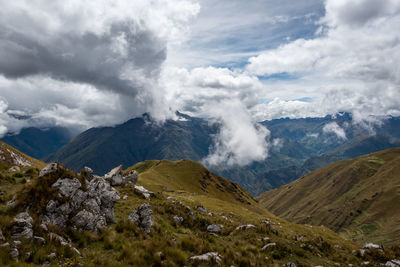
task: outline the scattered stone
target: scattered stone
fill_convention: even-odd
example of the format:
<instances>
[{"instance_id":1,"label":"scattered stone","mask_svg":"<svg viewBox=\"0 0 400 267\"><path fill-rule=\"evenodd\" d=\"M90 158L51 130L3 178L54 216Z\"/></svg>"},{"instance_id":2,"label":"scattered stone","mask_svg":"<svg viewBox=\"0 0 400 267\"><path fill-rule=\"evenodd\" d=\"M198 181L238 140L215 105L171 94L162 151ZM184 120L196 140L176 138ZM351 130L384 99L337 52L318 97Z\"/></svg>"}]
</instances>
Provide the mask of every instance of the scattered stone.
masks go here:
<instances>
[{"instance_id":1,"label":"scattered stone","mask_svg":"<svg viewBox=\"0 0 400 267\"><path fill-rule=\"evenodd\" d=\"M35 242L40 243L38 244L44 245L46 242L44 238L39 236L34 236L33 238Z\"/></svg>"},{"instance_id":2,"label":"scattered stone","mask_svg":"<svg viewBox=\"0 0 400 267\"><path fill-rule=\"evenodd\" d=\"M271 240L270 239L269 237L265 237L260 240L262 243L267 243Z\"/></svg>"},{"instance_id":3,"label":"scattered stone","mask_svg":"<svg viewBox=\"0 0 400 267\"><path fill-rule=\"evenodd\" d=\"M10 257L14 260L17 260L19 256L19 252L18 249L14 248L10 251L9 255L10 253Z\"/></svg>"},{"instance_id":4,"label":"scattered stone","mask_svg":"<svg viewBox=\"0 0 400 267\"><path fill-rule=\"evenodd\" d=\"M29 240L33 239L33 233L32 226L33 220L31 216L26 212L21 212L23 213L20 213L15 217L13 221L13 225L11 231L11 238L14 239L18 239L23 238Z\"/></svg>"},{"instance_id":5,"label":"scattered stone","mask_svg":"<svg viewBox=\"0 0 400 267\"><path fill-rule=\"evenodd\" d=\"M246 225L242 225L237 227L236 230L240 230L243 231L251 229L255 229L256 227L256 226L252 224L248 224Z\"/></svg>"},{"instance_id":6,"label":"scattered stone","mask_svg":"<svg viewBox=\"0 0 400 267\"><path fill-rule=\"evenodd\" d=\"M204 214L207 214L207 212L206 208L205 208L202 206L195 206L195 209L199 211Z\"/></svg>"},{"instance_id":7,"label":"scattered stone","mask_svg":"<svg viewBox=\"0 0 400 267\"><path fill-rule=\"evenodd\" d=\"M374 249L383 251L383 247L380 245L375 244L371 243L368 243L364 245L363 249Z\"/></svg>"},{"instance_id":8,"label":"scattered stone","mask_svg":"<svg viewBox=\"0 0 400 267\"><path fill-rule=\"evenodd\" d=\"M129 172L128 175L123 177L123 180L126 182L130 182L135 185L137 183L138 177L139 177L137 171L135 170L133 170Z\"/></svg>"},{"instance_id":9,"label":"scattered stone","mask_svg":"<svg viewBox=\"0 0 400 267\"><path fill-rule=\"evenodd\" d=\"M264 222L267 228L271 233L276 234L278 233L276 229L273 226L273 222L268 218L267 218L262 222Z\"/></svg>"},{"instance_id":10,"label":"scattered stone","mask_svg":"<svg viewBox=\"0 0 400 267\"><path fill-rule=\"evenodd\" d=\"M110 173L105 174L105 180L109 182L112 186L119 186L123 184L123 180L122 165L118 165L120 166L116 167L109 172Z\"/></svg>"},{"instance_id":11,"label":"scattered stone","mask_svg":"<svg viewBox=\"0 0 400 267\"><path fill-rule=\"evenodd\" d=\"M149 191L142 186L139 186L135 185L134 188L134 192L139 195L146 199L147 200L149 200L152 195L154 195L154 193L150 191Z\"/></svg>"},{"instance_id":12,"label":"scattered stone","mask_svg":"<svg viewBox=\"0 0 400 267\"><path fill-rule=\"evenodd\" d=\"M16 166L11 166L13 167L9 168L8 172L20 172L21 171L20 167Z\"/></svg>"},{"instance_id":13,"label":"scattered stone","mask_svg":"<svg viewBox=\"0 0 400 267\"><path fill-rule=\"evenodd\" d=\"M93 177L91 181L87 184L85 192L79 180L75 178L71 179L58 179L51 187L58 189L60 197L68 197L68 201L62 203L57 200L50 200L46 207L46 212L42 217L42 223L44 228L48 223L63 228L66 226L68 221L78 228L97 232L99 229L107 227L107 223L115 222L114 207L115 203L120 199L119 192L112 187L103 178L97 177Z\"/></svg>"},{"instance_id":14,"label":"scattered stone","mask_svg":"<svg viewBox=\"0 0 400 267\"><path fill-rule=\"evenodd\" d=\"M304 237L300 235L296 235L295 238L296 241L301 241L305 238Z\"/></svg>"},{"instance_id":15,"label":"scattered stone","mask_svg":"<svg viewBox=\"0 0 400 267\"><path fill-rule=\"evenodd\" d=\"M14 208L16 206L17 202L15 195L11 200L7 202L6 207L8 209Z\"/></svg>"},{"instance_id":16,"label":"scattered stone","mask_svg":"<svg viewBox=\"0 0 400 267\"><path fill-rule=\"evenodd\" d=\"M364 265L369 265L371 263L369 261L365 261L361 263L362 267Z\"/></svg>"},{"instance_id":17,"label":"scattered stone","mask_svg":"<svg viewBox=\"0 0 400 267\"><path fill-rule=\"evenodd\" d=\"M184 219L182 219L184 218L176 215L175 216L174 214L173 219L175 222L175 223L179 225L182 224Z\"/></svg>"},{"instance_id":18,"label":"scattered stone","mask_svg":"<svg viewBox=\"0 0 400 267\"><path fill-rule=\"evenodd\" d=\"M10 244L7 242L2 244L1 243L0 247L10 247Z\"/></svg>"},{"instance_id":19,"label":"scattered stone","mask_svg":"<svg viewBox=\"0 0 400 267\"><path fill-rule=\"evenodd\" d=\"M12 248L17 248L21 245L21 241L17 240L13 241L11 241L10 246Z\"/></svg>"},{"instance_id":20,"label":"scattered stone","mask_svg":"<svg viewBox=\"0 0 400 267\"><path fill-rule=\"evenodd\" d=\"M169 196L168 195L167 200L174 202L175 202L175 199L173 197Z\"/></svg>"},{"instance_id":21,"label":"scattered stone","mask_svg":"<svg viewBox=\"0 0 400 267\"><path fill-rule=\"evenodd\" d=\"M40 224L40 227L43 231L48 232L48 228L46 224L43 222Z\"/></svg>"},{"instance_id":22,"label":"scattered stone","mask_svg":"<svg viewBox=\"0 0 400 267\"><path fill-rule=\"evenodd\" d=\"M295 263L291 262L288 263L284 265L287 267L297 267L297 265Z\"/></svg>"},{"instance_id":23,"label":"scattered stone","mask_svg":"<svg viewBox=\"0 0 400 267\"><path fill-rule=\"evenodd\" d=\"M57 171L58 165L57 163L51 163L49 164L44 168L40 171L39 176L40 177L42 177L53 172Z\"/></svg>"},{"instance_id":24,"label":"scattered stone","mask_svg":"<svg viewBox=\"0 0 400 267\"><path fill-rule=\"evenodd\" d=\"M207 230L209 233L213 233L216 234L221 232L223 226L221 225L212 224L207 226Z\"/></svg>"},{"instance_id":25,"label":"scattered stone","mask_svg":"<svg viewBox=\"0 0 400 267\"><path fill-rule=\"evenodd\" d=\"M4 191L0 191L0 196L5 195L7 193Z\"/></svg>"},{"instance_id":26,"label":"scattered stone","mask_svg":"<svg viewBox=\"0 0 400 267\"><path fill-rule=\"evenodd\" d=\"M54 252L50 253L48 256L47 254L47 258L51 260L55 260L57 257L56 253Z\"/></svg>"},{"instance_id":27,"label":"scattered stone","mask_svg":"<svg viewBox=\"0 0 400 267\"><path fill-rule=\"evenodd\" d=\"M123 197L123 200L127 200L128 198L127 194L126 196L125 194Z\"/></svg>"},{"instance_id":28,"label":"scattered stone","mask_svg":"<svg viewBox=\"0 0 400 267\"><path fill-rule=\"evenodd\" d=\"M1 228L0 231L0 242L4 242L5 240L5 238L3 234Z\"/></svg>"},{"instance_id":29,"label":"scattered stone","mask_svg":"<svg viewBox=\"0 0 400 267\"><path fill-rule=\"evenodd\" d=\"M189 261L194 262L198 261L201 262L210 262L214 261L217 265L221 265L222 263L222 256L216 252L209 252L202 255L194 256L193 256L189 258Z\"/></svg>"},{"instance_id":30,"label":"scattered stone","mask_svg":"<svg viewBox=\"0 0 400 267\"><path fill-rule=\"evenodd\" d=\"M261 250L263 250L263 251L268 249L271 248L276 247L276 243L270 243L266 244L265 246L263 246Z\"/></svg>"},{"instance_id":31,"label":"scattered stone","mask_svg":"<svg viewBox=\"0 0 400 267\"><path fill-rule=\"evenodd\" d=\"M129 215L128 219L134 224L136 224L141 228L147 233L149 233L154 223L153 216L153 211L151 210L151 206L148 204L143 204L137 209L133 210L133 212Z\"/></svg>"},{"instance_id":32,"label":"scattered stone","mask_svg":"<svg viewBox=\"0 0 400 267\"><path fill-rule=\"evenodd\" d=\"M364 249L360 249L359 252L360 252L360 256L363 257L364 257L365 253L366 250Z\"/></svg>"},{"instance_id":33,"label":"scattered stone","mask_svg":"<svg viewBox=\"0 0 400 267\"><path fill-rule=\"evenodd\" d=\"M387 261L385 265L385 267L399 267L400 265L400 260L389 260L391 261Z\"/></svg>"}]
</instances>

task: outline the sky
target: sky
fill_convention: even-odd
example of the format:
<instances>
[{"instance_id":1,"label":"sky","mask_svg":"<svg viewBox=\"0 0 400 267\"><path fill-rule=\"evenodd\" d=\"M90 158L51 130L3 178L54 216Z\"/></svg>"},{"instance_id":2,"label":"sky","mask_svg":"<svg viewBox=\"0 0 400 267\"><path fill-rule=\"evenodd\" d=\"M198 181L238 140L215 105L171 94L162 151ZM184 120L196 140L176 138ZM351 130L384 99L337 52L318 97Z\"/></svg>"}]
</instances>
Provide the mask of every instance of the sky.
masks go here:
<instances>
[{"instance_id":1,"label":"sky","mask_svg":"<svg viewBox=\"0 0 400 267\"><path fill-rule=\"evenodd\" d=\"M158 121L177 119L175 110L222 124L221 133L216 137L213 151L206 160L211 164L227 161L233 164L245 164L266 158L270 146L268 130L256 122L277 118L319 117L344 111L353 113L354 124L376 120L376 116L400 116L400 0L394 0L217 0L161 0L145 1L113 0L91 1L0 0L0 132L0 136L18 132L26 126L42 127L63 126L83 130L93 127L112 126L147 112ZM326 129L340 131L335 125L328 125Z\"/></svg>"}]
</instances>

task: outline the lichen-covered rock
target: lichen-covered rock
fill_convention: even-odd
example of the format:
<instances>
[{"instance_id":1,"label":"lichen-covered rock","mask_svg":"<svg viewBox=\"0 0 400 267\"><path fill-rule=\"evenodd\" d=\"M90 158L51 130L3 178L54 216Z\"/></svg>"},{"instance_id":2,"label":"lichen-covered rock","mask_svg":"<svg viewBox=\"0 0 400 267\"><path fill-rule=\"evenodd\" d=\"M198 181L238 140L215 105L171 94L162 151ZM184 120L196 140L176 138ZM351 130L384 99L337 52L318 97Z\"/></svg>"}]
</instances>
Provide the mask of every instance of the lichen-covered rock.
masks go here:
<instances>
[{"instance_id":1,"label":"lichen-covered rock","mask_svg":"<svg viewBox=\"0 0 400 267\"><path fill-rule=\"evenodd\" d=\"M21 212L23 213L20 213L14 218L12 227L11 232L11 238L14 239L19 239L23 238L29 240L33 239L33 231L32 226L33 220L31 216L26 212Z\"/></svg>"},{"instance_id":2,"label":"lichen-covered rock","mask_svg":"<svg viewBox=\"0 0 400 267\"><path fill-rule=\"evenodd\" d=\"M206 262L210 263L214 262L215 264L220 265L222 264L222 256L216 252L209 252L202 255L193 256L189 258L189 261L192 262Z\"/></svg>"},{"instance_id":3,"label":"lichen-covered rock","mask_svg":"<svg viewBox=\"0 0 400 267\"><path fill-rule=\"evenodd\" d=\"M107 226L107 223L115 222L114 207L115 203L120 199L118 191L114 189L111 185L102 178L98 177L93 177L88 183L84 189L79 180L75 178L71 179L67 178L57 180L51 187L58 189L59 197L66 197L68 201L62 202L53 199L48 202L46 208L46 213L42 216L45 223L55 225L62 228L66 226L69 221L78 228L97 232L98 230Z\"/></svg>"},{"instance_id":4,"label":"lichen-covered rock","mask_svg":"<svg viewBox=\"0 0 400 267\"><path fill-rule=\"evenodd\" d=\"M44 168L40 171L39 176L40 177L42 177L53 172L57 171L58 165L57 163L51 163L49 164Z\"/></svg>"},{"instance_id":5,"label":"lichen-covered rock","mask_svg":"<svg viewBox=\"0 0 400 267\"><path fill-rule=\"evenodd\" d=\"M87 181L90 182L94 177L93 170L90 168L86 166L82 169L82 172L85 176Z\"/></svg>"},{"instance_id":6,"label":"lichen-covered rock","mask_svg":"<svg viewBox=\"0 0 400 267\"><path fill-rule=\"evenodd\" d=\"M212 224L207 226L207 230L209 233L213 233L216 234L221 232L223 226L222 225Z\"/></svg>"},{"instance_id":7,"label":"lichen-covered rock","mask_svg":"<svg viewBox=\"0 0 400 267\"><path fill-rule=\"evenodd\" d=\"M122 165L117 166L104 176L106 181L107 181L113 186L119 186L123 184L123 180Z\"/></svg>"},{"instance_id":8,"label":"lichen-covered rock","mask_svg":"<svg viewBox=\"0 0 400 267\"><path fill-rule=\"evenodd\" d=\"M153 211L151 210L151 206L148 204L142 204L139 208L132 211L128 218L132 223L137 225L147 233L149 233L154 223L153 216Z\"/></svg>"},{"instance_id":9,"label":"lichen-covered rock","mask_svg":"<svg viewBox=\"0 0 400 267\"><path fill-rule=\"evenodd\" d=\"M13 260L17 260L19 256L19 252L18 249L15 248L13 249L9 252L10 256Z\"/></svg>"}]
</instances>

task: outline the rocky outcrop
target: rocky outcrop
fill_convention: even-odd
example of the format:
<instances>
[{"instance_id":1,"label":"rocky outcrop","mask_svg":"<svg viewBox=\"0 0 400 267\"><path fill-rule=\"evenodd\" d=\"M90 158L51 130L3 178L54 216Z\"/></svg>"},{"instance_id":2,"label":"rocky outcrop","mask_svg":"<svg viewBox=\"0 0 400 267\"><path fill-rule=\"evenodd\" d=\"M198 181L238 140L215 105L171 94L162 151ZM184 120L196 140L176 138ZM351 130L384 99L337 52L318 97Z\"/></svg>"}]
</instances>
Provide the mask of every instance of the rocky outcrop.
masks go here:
<instances>
[{"instance_id":1,"label":"rocky outcrop","mask_svg":"<svg viewBox=\"0 0 400 267\"><path fill-rule=\"evenodd\" d=\"M128 218L132 223L137 225L147 233L149 233L154 223L153 216L153 211L151 210L151 206L148 204L142 204L139 208L132 211Z\"/></svg>"},{"instance_id":2,"label":"rocky outcrop","mask_svg":"<svg viewBox=\"0 0 400 267\"><path fill-rule=\"evenodd\" d=\"M115 203L120 199L119 192L112 187L103 178L93 177L91 181L87 183L85 190L80 181L75 178L58 179L51 187L58 189L59 197L69 199L63 202L58 200L50 200L46 207L46 213L42 216L44 222L62 227L66 226L68 221L80 229L84 229L92 231L96 231L107 226L107 223L115 222L114 209Z\"/></svg>"},{"instance_id":3,"label":"rocky outcrop","mask_svg":"<svg viewBox=\"0 0 400 267\"><path fill-rule=\"evenodd\" d=\"M33 231L32 226L33 220L31 216L26 212L21 212L23 213L20 213L14 218L12 227L11 232L11 238L14 239L20 239L22 238L28 240L32 240L33 236Z\"/></svg>"},{"instance_id":4,"label":"rocky outcrop","mask_svg":"<svg viewBox=\"0 0 400 267\"><path fill-rule=\"evenodd\" d=\"M154 195L154 193L146 189L142 186L136 186L135 184L134 188L134 192L139 195L146 199L147 200L149 200L152 195Z\"/></svg>"},{"instance_id":5,"label":"rocky outcrop","mask_svg":"<svg viewBox=\"0 0 400 267\"><path fill-rule=\"evenodd\" d=\"M209 252L202 255L193 256L189 258L189 261L192 262L207 262L210 264L214 262L215 264L220 265L222 264L222 256L216 252Z\"/></svg>"},{"instance_id":6,"label":"rocky outcrop","mask_svg":"<svg viewBox=\"0 0 400 267\"><path fill-rule=\"evenodd\" d=\"M58 165L57 163L51 163L49 164L44 168L40 171L39 176L40 177L42 177L51 173L57 171Z\"/></svg>"},{"instance_id":7,"label":"rocky outcrop","mask_svg":"<svg viewBox=\"0 0 400 267\"><path fill-rule=\"evenodd\" d=\"M117 166L104 176L105 180L109 182L112 186L119 186L123 184L124 183L122 169L122 165Z\"/></svg>"}]
</instances>

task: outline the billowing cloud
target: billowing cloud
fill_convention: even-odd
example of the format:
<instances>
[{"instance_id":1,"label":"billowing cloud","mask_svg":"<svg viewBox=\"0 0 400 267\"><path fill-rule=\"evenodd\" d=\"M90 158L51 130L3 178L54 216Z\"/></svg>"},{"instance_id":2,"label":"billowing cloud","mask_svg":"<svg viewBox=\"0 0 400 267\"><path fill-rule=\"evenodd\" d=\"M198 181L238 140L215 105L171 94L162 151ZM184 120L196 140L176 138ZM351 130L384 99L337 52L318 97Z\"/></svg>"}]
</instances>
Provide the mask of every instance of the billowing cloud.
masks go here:
<instances>
[{"instance_id":1,"label":"billowing cloud","mask_svg":"<svg viewBox=\"0 0 400 267\"><path fill-rule=\"evenodd\" d=\"M269 136L269 131L262 125L253 123L250 116L241 102L233 100L234 101L225 101L218 103L210 103L204 107L213 119L222 126L219 134L215 135L215 144L210 153L203 161L208 165L216 165L229 167L234 165L243 166L255 161L260 161L265 159L268 154L268 146L266 140Z\"/></svg>"},{"instance_id":2,"label":"billowing cloud","mask_svg":"<svg viewBox=\"0 0 400 267\"><path fill-rule=\"evenodd\" d=\"M323 133L326 134L332 133L336 135L338 139L347 140L346 134L343 128L341 128L336 122L332 122L327 124L323 127Z\"/></svg>"},{"instance_id":3,"label":"billowing cloud","mask_svg":"<svg viewBox=\"0 0 400 267\"><path fill-rule=\"evenodd\" d=\"M167 49L171 43L180 43L184 38L188 21L198 13L200 5L186 0L139 2L120 0L114 1L108 0L100 2L72 1L22 1L3 2L0 14L0 80L1 94L8 102L8 109L26 112L37 121L48 120L49 124L53 123L86 127L116 124L145 112L151 112L156 117L167 117L173 114L163 102L163 88L158 85L158 78L163 64L167 56Z\"/></svg>"}]
</instances>

